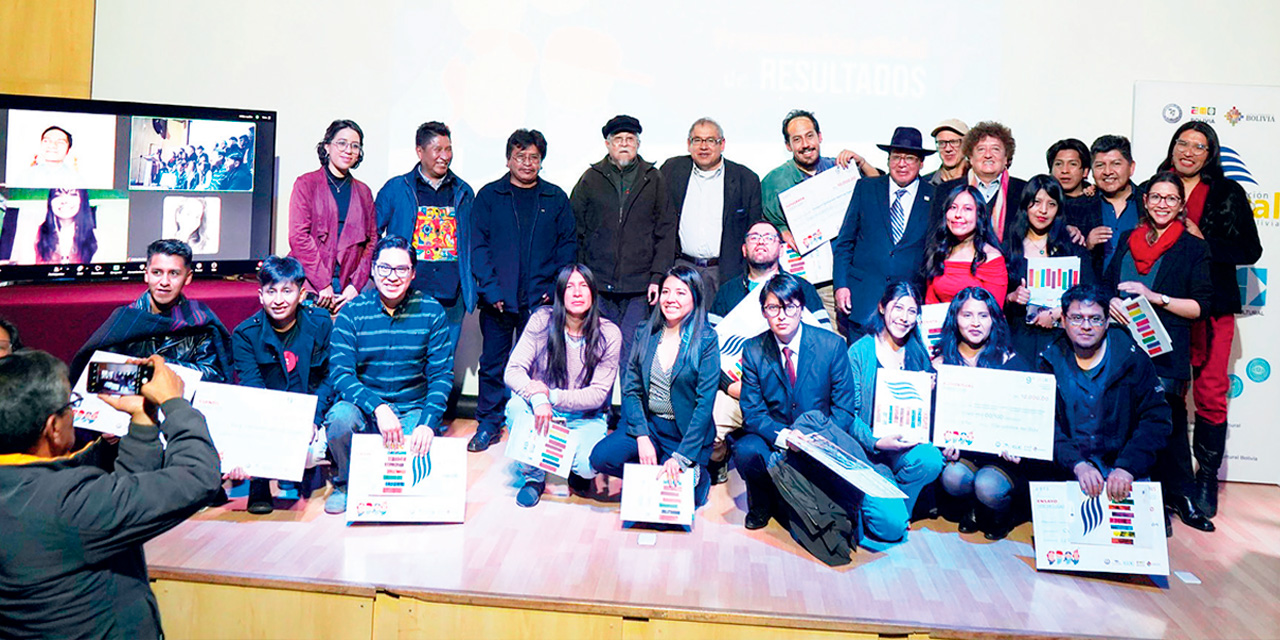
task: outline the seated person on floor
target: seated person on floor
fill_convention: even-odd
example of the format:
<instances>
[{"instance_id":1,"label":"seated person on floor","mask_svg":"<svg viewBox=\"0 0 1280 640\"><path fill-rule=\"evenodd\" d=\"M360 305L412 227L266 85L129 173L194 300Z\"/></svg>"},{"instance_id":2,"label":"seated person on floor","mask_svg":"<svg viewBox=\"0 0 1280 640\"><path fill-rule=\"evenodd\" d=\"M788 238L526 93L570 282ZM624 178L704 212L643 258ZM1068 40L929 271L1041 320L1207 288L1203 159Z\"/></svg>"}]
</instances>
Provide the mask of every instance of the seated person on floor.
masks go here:
<instances>
[{"instance_id":1,"label":"seated person on floor","mask_svg":"<svg viewBox=\"0 0 1280 640\"><path fill-rule=\"evenodd\" d=\"M103 396L105 402L133 417L127 435L115 441L101 438L73 453L73 414L83 398L70 391L67 366L48 353L28 349L0 359L0 527L5 541L0 546L0 635L6 638L152 638L163 635L158 606L149 585L143 544L178 525L203 506L219 486L219 461L203 416L183 398L183 382L158 356L148 359L155 372L139 396Z\"/></svg>"},{"instance_id":2,"label":"seated person on floor","mask_svg":"<svg viewBox=\"0 0 1280 640\"><path fill-rule=\"evenodd\" d=\"M232 342L235 365L239 383L244 386L318 396L314 425L321 425L329 400L330 388L328 384L330 337L333 325L328 312L320 307L302 304L303 288L306 278L302 265L295 257L268 256L258 272L260 310L240 324L233 333ZM249 487L248 512L256 514L270 513L273 509L269 478L251 478ZM247 479L243 471L237 468L227 475L236 480Z\"/></svg>"},{"instance_id":3,"label":"seated person on floor","mask_svg":"<svg viewBox=\"0 0 1280 640\"><path fill-rule=\"evenodd\" d=\"M592 468L607 476L622 477L626 462L663 466L668 478L674 482L684 470L693 469L696 483L694 493L696 506L705 503L710 485L706 470L715 434L711 416L719 374L719 346L715 331L707 324L701 277L690 267L679 265L668 270L661 286L658 301L647 322L638 329L622 379L622 417L619 428L599 442L589 455Z\"/></svg>"},{"instance_id":4,"label":"seated person on floor","mask_svg":"<svg viewBox=\"0 0 1280 640\"><path fill-rule=\"evenodd\" d=\"M1062 296L1065 333L1039 356L1039 370L1055 375L1057 386L1054 462L1062 479L1075 478L1086 495L1097 496L1105 489L1115 501L1129 496L1133 480L1148 477L1159 452L1166 444L1171 428L1171 411L1150 358L1134 342L1124 328L1108 329L1109 293L1094 285L1077 285Z\"/></svg>"},{"instance_id":5,"label":"seated person on floor","mask_svg":"<svg viewBox=\"0 0 1280 640\"><path fill-rule=\"evenodd\" d=\"M941 473L941 484L957 509L960 533L972 533L981 529L988 540L1002 540L1026 510L1028 472L1033 466L1033 461L1022 462L1021 458L1004 452L998 455L947 448L942 452L948 463ZM1027 371L1028 367L1012 348L1009 326L998 303L988 291L980 287L969 287L960 291L950 303L938 345L939 355L934 358L933 364Z\"/></svg>"},{"instance_id":6,"label":"seated person on floor","mask_svg":"<svg viewBox=\"0 0 1280 640\"><path fill-rule=\"evenodd\" d=\"M708 312L708 319L724 342L731 342L737 345L767 329L767 321L760 313L760 285L781 271L780 265L781 237L774 225L766 220L749 225L741 250L748 270L721 285ZM716 430L716 438L708 468L712 484L724 483L728 477L728 462L733 434L743 423L739 400L741 392L740 366L731 374L722 371L713 413ZM805 323L831 331L831 324L822 301L813 285L801 277L796 281L804 291L806 306L800 318ZM739 345L737 363L741 361Z\"/></svg>"},{"instance_id":7,"label":"seated person on floor","mask_svg":"<svg viewBox=\"0 0 1280 640\"><path fill-rule=\"evenodd\" d=\"M411 287L416 264L416 253L406 239L391 234L381 239L374 248L372 276L375 288L364 291L340 310L333 327L329 373L335 392L335 402L324 417L329 450L333 463L333 490L325 504L325 512L338 515L346 511L347 484L353 433L380 433L387 448L404 448L419 455L428 452L433 435L445 433L442 417L453 382L453 348L444 308L433 298Z\"/></svg>"},{"instance_id":8,"label":"seated person on floor","mask_svg":"<svg viewBox=\"0 0 1280 640\"><path fill-rule=\"evenodd\" d=\"M882 369L917 371L932 371L927 352L917 328L921 297L914 285L902 280L887 284L874 313L862 324L869 332L857 340L847 351L854 387L854 403L850 406L855 415L850 431L870 461L887 474L907 496L906 500L871 499L873 503L889 503L879 519L868 519L867 533L879 541L895 542L904 538L920 492L938 477L943 467L942 454L929 443L914 444L897 435L877 438L873 435L875 390L878 372Z\"/></svg>"},{"instance_id":9,"label":"seated person on floor","mask_svg":"<svg viewBox=\"0 0 1280 640\"><path fill-rule=\"evenodd\" d=\"M578 434L578 446L569 478L569 488L580 494L589 494L591 478L603 479L590 466L590 453L606 434L609 402L618 368L621 334L616 325L601 316L595 302L597 291L594 275L585 265L571 264L561 268L554 282L554 298L551 306L543 306L533 312L505 368L505 382L512 394L504 409L511 432L532 427L545 435L553 418L563 418L568 428ZM515 499L520 506L531 507L537 504L545 485L545 470L516 461L516 472L522 484ZM605 493L597 482L596 495Z\"/></svg>"},{"instance_id":10,"label":"seated person on floor","mask_svg":"<svg viewBox=\"0 0 1280 640\"><path fill-rule=\"evenodd\" d=\"M202 381L225 382L231 380L232 356L229 333L213 311L203 303L185 296L182 291L193 279L192 251L185 242L162 238L148 245L145 278L148 290L131 304L115 309L109 317L94 333L73 359L71 373L77 378L97 350L141 358L156 354L163 356L167 362L199 370L203 375Z\"/></svg>"}]
</instances>

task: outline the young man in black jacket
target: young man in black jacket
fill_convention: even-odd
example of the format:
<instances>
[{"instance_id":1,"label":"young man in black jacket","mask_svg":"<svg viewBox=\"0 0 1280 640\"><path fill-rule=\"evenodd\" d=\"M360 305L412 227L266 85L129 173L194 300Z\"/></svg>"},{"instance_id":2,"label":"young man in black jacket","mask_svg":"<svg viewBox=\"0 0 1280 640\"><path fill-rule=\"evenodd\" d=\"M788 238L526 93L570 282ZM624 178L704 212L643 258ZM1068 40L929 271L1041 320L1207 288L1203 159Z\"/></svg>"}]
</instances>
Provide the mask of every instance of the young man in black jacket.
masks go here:
<instances>
[{"instance_id":1,"label":"young man in black jacket","mask_svg":"<svg viewBox=\"0 0 1280 640\"><path fill-rule=\"evenodd\" d=\"M263 308L238 326L232 336L234 360L239 382L242 386L317 395L318 399L313 425L321 424L331 396L328 380L330 336L333 324L328 313L319 307L301 304L305 279L304 268L296 258L269 256L259 271L259 297ZM269 514L273 509L269 480L264 478L251 478L247 511L254 514ZM228 476L238 480L246 479L243 472L237 469Z\"/></svg>"},{"instance_id":2,"label":"young man in black jacket","mask_svg":"<svg viewBox=\"0 0 1280 640\"><path fill-rule=\"evenodd\" d=\"M1054 460L1062 476L1077 479L1083 492L1095 497L1105 489L1115 501L1128 497L1133 481L1147 477L1171 430L1171 412L1151 360L1122 329L1107 329L1109 295L1096 285L1079 285L1068 290L1061 299L1065 332L1040 355L1039 370L1056 376L1057 399Z\"/></svg>"},{"instance_id":3,"label":"young man in black jacket","mask_svg":"<svg viewBox=\"0 0 1280 640\"><path fill-rule=\"evenodd\" d=\"M0 360L0 528L5 540L0 546L0 634L7 638L158 638L162 633L157 604L149 586L143 543L178 525L205 504L220 485L219 461L203 417L183 397L183 383L158 355L147 359L155 374L142 388L142 396L102 396L107 403L133 416L129 431L116 445L101 438L75 453L69 452L74 443L73 413L81 398L71 392L65 364L43 351L21 351ZM157 421L158 409L163 411L164 421Z\"/></svg>"}]
</instances>

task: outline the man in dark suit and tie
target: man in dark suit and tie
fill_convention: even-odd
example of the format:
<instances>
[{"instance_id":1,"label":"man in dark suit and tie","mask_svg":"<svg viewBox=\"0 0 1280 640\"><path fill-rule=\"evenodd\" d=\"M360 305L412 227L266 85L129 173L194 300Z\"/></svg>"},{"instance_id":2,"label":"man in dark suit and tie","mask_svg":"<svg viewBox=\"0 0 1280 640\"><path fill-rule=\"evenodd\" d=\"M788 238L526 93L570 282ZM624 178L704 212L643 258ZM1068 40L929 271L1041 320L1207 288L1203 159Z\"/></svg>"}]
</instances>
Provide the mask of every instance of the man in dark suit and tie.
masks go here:
<instances>
[{"instance_id":1,"label":"man in dark suit and tie","mask_svg":"<svg viewBox=\"0 0 1280 640\"><path fill-rule=\"evenodd\" d=\"M850 409L856 405L853 379L843 340L838 334L801 323L801 314L806 302L804 292L796 277L780 272L765 283L761 298L762 311L771 329L747 341L743 350L741 403L745 431L736 441L734 451L736 465L747 486L748 512L744 524L748 530L765 527L772 517L783 513L780 497L768 473L768 461L773 452L787 449L787 439L796 422L804 412L816 411L828 418L832 426L847 432L855 419ZM851 454L861 457L861 448L853 444Z\"/></svg>"},{"instance_id":2,"label":"man in dark suit and tie","mask_svg":"<svg viewBox=\"0 0 1280 640\"><path fill-rule=\"evenodd\" d=\"M762 219L760 179L757 174L747 167L724 158L725 137L721 126L710 118L701 118L692 125L688 137L689 154L668 159L660 169L678 220L678 247L675 263L692 267L702 276L707 299L713 297L720 284L741 274L745 269L739 242L751 224Z\"/></svg>"},{"instance_id":3,"label":"man in dark suit and tie","mask_svg":"<svg viewBox=\"0 0 1280 640\"><path fill-rule=\"evenodd\" d=\"M848 316L848 339L851 344L866 332L864 324L877 309L878 298L891 280L908 280L923 288L921 268L926 248L934 186L919 177L924 158L935 152L923 148L921 131L910 127L897 127L889 144L877 146L889 153L889 174L860 180L856 185L839 234L833 242L835 298L837 309Z\"/></svg>"}]
</instances>

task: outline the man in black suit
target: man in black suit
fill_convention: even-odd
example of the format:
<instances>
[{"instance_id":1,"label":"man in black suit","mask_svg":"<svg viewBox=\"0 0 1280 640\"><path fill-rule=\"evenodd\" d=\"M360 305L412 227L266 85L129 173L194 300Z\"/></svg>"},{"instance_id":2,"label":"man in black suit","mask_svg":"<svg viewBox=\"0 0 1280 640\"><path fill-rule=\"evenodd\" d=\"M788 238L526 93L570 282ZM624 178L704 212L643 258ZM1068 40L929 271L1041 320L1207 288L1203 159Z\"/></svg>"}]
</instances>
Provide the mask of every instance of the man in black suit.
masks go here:
<instances>
[{"instance_id":1,"label":"man in black suit","mask_svg":"<svg viewBox=\"0 0 1280 640\"><path fill-rule=\"evenodd\" d=\"M833 243L835 295L837 308L848 317L848 339L850 344L865 333L864 324L877 307L879 297L891 280L909 280L922 288L921 266L925 256L934 186L919 177L924 158L935 152L922 148L922 134L914 127L898 127L888 145L876 145L889 153L889 174L860 180L856 185L839 234Z\"/></svg>"},{"instance_id":2,"label":"man in black suit","mask_svg":"<svg viewBox=\"0 0 1280 640\"><path fill-rule=\"evenodd\" d=\"M765 527L772 516L782 513L780 499L769 475L767 463L773 452L787 448L787 437L798 418L807 411L817 411L828 418L833 426L848 432L854 420L851 410L856 404L852 374L842 337L834 333L802 324L801 315L806 302L804 291L794 275L779 273L763 284L762 311L771 329L749 340L743 348L741 404L745 428L733 447L735 463L747 486L748 512L744 524L748 530ZM860 447L853 446L851 454L860 455Z\"/></svg>"},{"instance_id":3,"label":"man in black suit","mask_svg":"<svg viewBox=\"0 0 1280 640\"><path fill-rule=\"evenodd\" d=\"M940 217L944 214L941 207L947 196L956 187L967 184L975 187L984 195L991 213L992 227L1002 242L1011 224L1020 201L1021 194L1026 182L1008 174L1016 146L1011 130L1000 122L986 121L977 124L966 134L962 143L962 151L971 167L966 176L937 185L933 215Z\"/></svg>"},{"instance_id":4,"label":"man in black suit","mask_svg":"<svg viewBox=\"0 0 1280 640\"><path fill-rule=\"evenodd\" d=\"M741 274L744 268L739 243L750 224L763 218L759 176L748 168L723 157L725 139L722 128L713 119L703 117L693 123L688 136L689 155L673 157L665 162L660 169L678 220L678 245L675 263L693 267L702 276L707 298L714 295L720 283Z\"/></svg>"}]
</instances>

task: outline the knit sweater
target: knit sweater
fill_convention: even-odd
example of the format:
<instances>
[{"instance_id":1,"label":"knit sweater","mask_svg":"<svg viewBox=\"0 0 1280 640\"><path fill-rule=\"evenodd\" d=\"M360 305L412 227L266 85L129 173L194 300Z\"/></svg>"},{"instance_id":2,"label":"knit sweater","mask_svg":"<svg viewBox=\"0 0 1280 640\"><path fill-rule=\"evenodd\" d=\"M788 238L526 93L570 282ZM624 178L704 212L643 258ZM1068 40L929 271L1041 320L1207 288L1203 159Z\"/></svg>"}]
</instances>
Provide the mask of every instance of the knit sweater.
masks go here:
<instances>
[{"instance_id":1,"label":"knit sweater","mask_svg":"<svg viewBox=\"0 0 1280 640\"><path fill-rule=\"evenodd\" d=\"M603 339L604 355L598 363L589 382L582 384L584 350L581 343L568 342L567 359L568 388L562 389L551 388L551 401L555 409L568 412L592 412L601 409L610 399L613 383L617 376L620 355L621 333L617 326L604 318L600 318L600 333ZM533 380L546 382L548 334L552 313L552 307L544 306L532 314L517 344L512 351L505 371L504 380L509 389L518 394Z\"/></svg>"}]
</instances>

